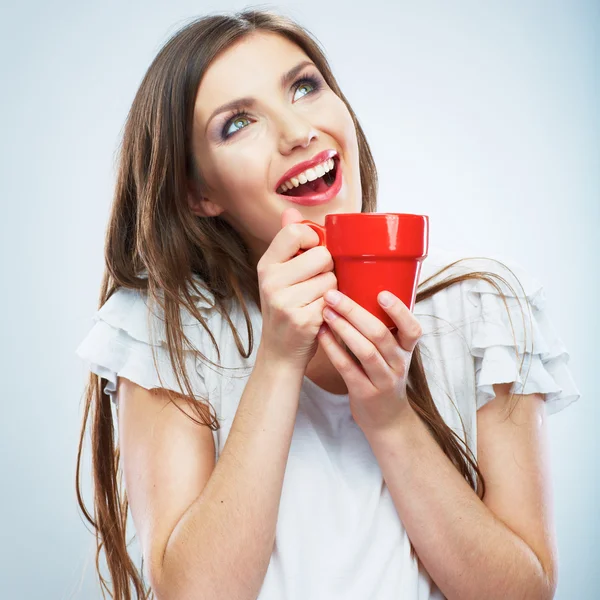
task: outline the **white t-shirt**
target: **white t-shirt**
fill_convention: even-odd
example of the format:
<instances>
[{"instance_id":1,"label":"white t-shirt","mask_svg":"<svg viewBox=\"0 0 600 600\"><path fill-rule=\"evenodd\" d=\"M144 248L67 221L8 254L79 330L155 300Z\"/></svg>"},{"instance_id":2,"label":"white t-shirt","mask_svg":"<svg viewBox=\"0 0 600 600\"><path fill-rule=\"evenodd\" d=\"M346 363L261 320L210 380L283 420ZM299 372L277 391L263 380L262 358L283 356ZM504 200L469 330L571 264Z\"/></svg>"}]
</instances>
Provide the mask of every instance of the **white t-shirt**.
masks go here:
<instances>
[{"instance_id":1,"label":"white t-shirt","mask_svg":"<svg viewBox=\"0 0 600 600\"><path fill-rule=\"evenodd\" d=\"M328 393L305 376L284 479L274 549L258 600L420 600L444 598L418 561L411 557L409 540L367 440L352 418L347 396ZM514 297L504 285L500 287L508 296L508 311L497 291L488 283L476 280L460 282L415 305L414 313L424 329L420 343L425 371L437 408L448 425L464 438L476 456L476 410L494 397L493 383L514 382L516 394L545 393L547 414L555 413L577 399L580 395L567 366L569 355L544 312L544 288L517 264L504 262L514 271L523 287ZM116 406L116 376L123 376L146 388L165 387L180 392L168 359L162 321L155 313L150 315L151 338L145 297L137 291L119 289L94 316L94 326L76 351L93 372L109 380L105 388ZM255 305L249 304L255 338L253 354L247 359L240 357L228 325L215 310L198 302L218 343L224 367L240 367L239 372L209 368L187 351L186 366L195 392L207 396L217 412L221 428L214 433L217 460L222 452L256 355L261 329L261 314ZM514 287L519 285L510 272L492 259L470 259L456 265L424 286L456 274L483 270L501 274ZM207 332L184 310L182 317L186 336L212 361L218 358ZM419 277L420 284L441 268L464 256L431 247ZM241 309L234 305L231 316L247 348L247 334ZM151 343L156 346L163 384L159 382L152 358ZM526 295L531 305L531 322L522 298ZM524 322L518 305L519 296L527 314ZM519 363L525 351L525 362L519 375ZM516 354L511 321L520 354Z\"/></svg>"}]
</instances>

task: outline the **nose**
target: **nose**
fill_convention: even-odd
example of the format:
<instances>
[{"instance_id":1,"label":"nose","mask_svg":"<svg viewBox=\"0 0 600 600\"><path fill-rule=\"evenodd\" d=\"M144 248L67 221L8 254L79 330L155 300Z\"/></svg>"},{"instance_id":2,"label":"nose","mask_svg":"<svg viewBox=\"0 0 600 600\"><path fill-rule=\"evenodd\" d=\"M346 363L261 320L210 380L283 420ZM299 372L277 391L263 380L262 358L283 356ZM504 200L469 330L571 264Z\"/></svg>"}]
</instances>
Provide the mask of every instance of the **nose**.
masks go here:
<instances>
[{"instance_id":1,"label":"nose","mask_svg":"<svg viewBox=\"0 0 600 600\"><path fill-rule=\"evenodd\" d=\"M308 120L302 117L293 111L289 110L280 115L277 125L279 133L279 150L281 154L286 155L290 153L299 146L303 148L307 148L313 139L318 139L318 134L316 130Z\"/></svg>"}]
</instances>

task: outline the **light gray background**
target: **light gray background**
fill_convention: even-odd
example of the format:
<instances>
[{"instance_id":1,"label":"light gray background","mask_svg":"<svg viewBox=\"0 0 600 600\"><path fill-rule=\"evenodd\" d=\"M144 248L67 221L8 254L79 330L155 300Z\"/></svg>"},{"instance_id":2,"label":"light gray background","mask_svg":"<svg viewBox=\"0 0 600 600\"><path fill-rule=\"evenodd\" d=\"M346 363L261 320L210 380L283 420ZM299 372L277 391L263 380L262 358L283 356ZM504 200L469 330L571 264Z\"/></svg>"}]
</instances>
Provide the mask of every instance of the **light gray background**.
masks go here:
<instances>
[{"instance_id":1,"label":"light gray background","mask_svg":"<svg viewBox=\"0 0 600 600\"><path fill-rule=\"evenodd\" d=\"M381 0L359 3L307 1L270 5L296 18L322 40L342 88L360 117L373 149L381 178L380 210L430 214L432 243L470 253L515 259L545 283L550 314L571 354L572 371L584 397L579 402L549 419L561 567L558 599L598 599L599 500L597 428L599 413L597 372L600 179L599 2L579 0L543 0L390 2ZM0 597L15 599L101 598L94 574L93 539L78 514L74 490L74 472L85 370L73 352L90 327L97 300L103 257L103 238L114 182L114 155L125 116L145 70L166 38L192 17L211 11L244 8L239 3L144 0L125 4L112 1L92 6L72 0L52 3L37 1L0 8L0 125L2 300L2 411L0 443L1 494ZM87 502L91 502L88 452L86 456Z\"/></svg>"}]
</instances>

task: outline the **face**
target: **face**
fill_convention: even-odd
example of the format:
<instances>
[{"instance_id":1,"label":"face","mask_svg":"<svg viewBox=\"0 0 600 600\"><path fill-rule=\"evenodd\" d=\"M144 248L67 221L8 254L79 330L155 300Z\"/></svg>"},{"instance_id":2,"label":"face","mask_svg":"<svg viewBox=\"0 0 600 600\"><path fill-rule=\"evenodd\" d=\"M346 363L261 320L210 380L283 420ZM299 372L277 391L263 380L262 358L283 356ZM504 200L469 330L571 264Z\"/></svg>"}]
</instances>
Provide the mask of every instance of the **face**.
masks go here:
<instances>
[{"instance_id":1,"label":"face","mask_svg":"<svg viewBox=\"0 0 600 600\"><path fill-rule=\"evenodd\" d=\"M296 207L305 218L323 224L325 215L330 213L360 212L362 199L356 131L349 112L342 100L331 90L317 68L301 49L283 37L270 33L254 33L222 54L211 64L199 86L194 109L193 151L207 188L202 195L190 195L191 210L202 216L220 215L242 235L257 261L281 228L281 214L288 207ZM338 193L327 203L314 206L305 206L295 203L287 196L277 192L278 183L290 169L322 152L330 149L337 152L343 183ZM254 103L240 115L233 108L213 114L222 105L244 97L254 98ZM283 75L302 62L308 62L282 87L280 82Z\"/></svg>"}]
</instances>

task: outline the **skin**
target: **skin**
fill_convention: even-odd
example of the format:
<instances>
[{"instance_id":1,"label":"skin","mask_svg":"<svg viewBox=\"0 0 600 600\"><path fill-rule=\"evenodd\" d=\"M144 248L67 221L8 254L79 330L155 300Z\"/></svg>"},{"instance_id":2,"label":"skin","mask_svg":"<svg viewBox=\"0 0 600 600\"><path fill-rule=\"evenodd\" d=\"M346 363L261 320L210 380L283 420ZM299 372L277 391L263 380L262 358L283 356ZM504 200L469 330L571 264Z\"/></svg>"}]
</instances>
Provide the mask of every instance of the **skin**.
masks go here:
<instances>
[{"instance_id":1,"label":"skin","mask_svg":"<svg viewBox=\"0 0 600 600\"><path fill-rule=\"evenodd\" d=\"M384 308L399 329L393 336L381 321L343 294L330 291L324 295L329 306L324 311L328 328L318 337L332 363L347 384L352 414L370 443L399 515L421 561L444 595L450 599L511 598L552 599L556 588L557 559L547 424L543 394L521 395L514 411L509 414L511 384L494 384L496 397L477 411L477 452L480 468L487 485L485 497L481 501L444 454L423 422L408 403L406 381L412 353L422 333L418 320L398 298L392 295L391 304ZM359 360L357 365L338 340L342 340Z\"/></svg>"},{"instance_id":2,"label":"skin","mask_svg":"<svg viewBox=\"0 0 600 600\"><path fill-rule=\"evenodd\" d=\"M406 400L406 379L412 353L422 333L418 321L399 299L393 297L391 306L385 308L399 328L395 336L379 320L343 295L336 300L329 291L325 298L332 310L324 315L328 327L319 337L319 348L306 373L320 386L336 393L348 393L353 416L371 444L399 514L422 562L447 598L552 598L556 583L556 553L544 397L538 394L521 397L514 414L507 419L510 385L495 385L496 398L477 412L479 464L489 488L482 502L450 463ZM194 153L208 187L202 194L191 188L189 200L192 211L201 216L221 215L242 234L256 263L283 224L308 218L322 224L328 212L360 212L361 200L357 138L351 118L343 102L323 82L323 89L313 93L310 87L280 89L279 76L308 57L296 46L278 35L261 33L250 36L225 52L212 64L200 86L194 112ZM310 208L292 204L274 191L278 181L290 167L329 147L338 150L345 182L339 194L330 204ZM242 129L225 143L218 135L228 115L208 119L217 106L244 95L257 98L257 106L229 130ZM287 210L294 205L299 212Z\"/></svg>"},{"instance_id":3,"label":"skin","mask_svg":"<svg viewBox=\"0 0 600 600\"><path fill-rule=\"evenodd\" d=\"M190 184L189 204L193 212L200 216L220 216L234 227L242 236L250 250L252 261L255 266L283 224L308 219L324 225L325 214L360 212L362 203L358 143L353 121L345 104L331 89L315 66L307 66L284 88L280 88L280 76L302 62L310 59L300 48L285 38L271 33L259 32L249 36L226 51L213 62L201 81L195 101L193 131L193 152L207 186L202 194ZM277 183L292 166L309 159L319 152L331 148L338 152L343 180L341 190L330 203L313 207L301 206L276 193ZM334 393L347 393L344 381L320 345L305 374L323 388ZM256 98L257 103L247 116L237 118L226 126L232 137L222 140L222 129L233 114L231 110L211 117L216 109L231 100L248 96ZM306 75L316 77L322 86L318 91L307 83L297 86L297 80Z\"/></svg>"},{"instance_id":4,"label":"skin","mask_svg":"<svg viewBox=\"0 0 600 600\"><path fill-rule=\"evenodd\" d=\"M251 35L226 51L213 62L201 82L195 102L193 148L197 162L208 187L203 194L190 193L190 204L194 213L203 216L220 215L238 231L247 243L256 264L282 226L282 213L289 207L296 207L303 217L324 225L325 214L339 212L361 212L361 195L358 144L353 122L345 104L329 87L315 66L304 68L299 75L309 74L318 77L324 87L316 92L307 82L296 89L293 81L282 90L279 81L281 75L309 57L291 41L275 34L260 32ZM338 151L344 184L337 196L328 204L312 207L297 205L275 192L277 183L286 171L298 163L309 159L319 152L331 148ZM246 96L257 98L256 108L248 111L250 116L240 118L228 129L235 134L226 141L222 141L220 132L232 111L219 115L208 121L216 108L229 101Z\"/></svg>"}]
</instances>

